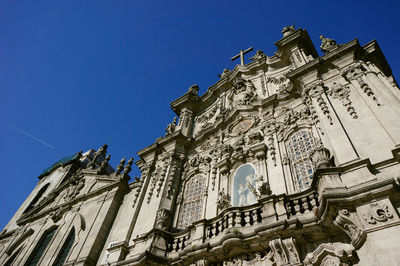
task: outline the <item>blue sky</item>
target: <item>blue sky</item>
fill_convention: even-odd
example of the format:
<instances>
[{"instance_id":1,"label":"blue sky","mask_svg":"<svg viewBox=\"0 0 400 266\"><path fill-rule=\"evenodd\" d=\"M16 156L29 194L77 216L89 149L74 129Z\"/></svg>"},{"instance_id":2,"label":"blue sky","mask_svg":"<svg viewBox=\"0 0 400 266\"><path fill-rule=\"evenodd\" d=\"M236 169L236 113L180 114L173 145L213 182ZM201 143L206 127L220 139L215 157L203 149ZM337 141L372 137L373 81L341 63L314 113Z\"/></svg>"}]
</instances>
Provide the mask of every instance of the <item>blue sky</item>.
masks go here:
<instances>
[{"instance_id":1,"label":"blue sky","mask_svg":"<svg viewBox=\"0 0 400 266\"><path fill-rule=\"evenodd\" d=\"M317 49L320 45L319 34L333 38L340 44L358 38L361 44L377 39L398 81L400 72L400 56L398 50L400 27L397 1L196 1L110 1L0 1L0 8L0 113L0 164L1 168L0 219L0 228L4 227L35 186L40 172L62 157L108 143L111 156L111 164L115 167L122 157L138 159L137 151L153 143L156 138L164 134L166 125L172 121L174 115L168 104L184 93L191 84L199 83L201 94L218 79L217 75L226 67L231 69L236 65L229 59L241 50L252 46L271 56L276 50L273 43L280 39L282 27L296 22L296 26L307 29ZM134 166L133 175L139 175L138 169Z\"/></svg>"}]
</instances>

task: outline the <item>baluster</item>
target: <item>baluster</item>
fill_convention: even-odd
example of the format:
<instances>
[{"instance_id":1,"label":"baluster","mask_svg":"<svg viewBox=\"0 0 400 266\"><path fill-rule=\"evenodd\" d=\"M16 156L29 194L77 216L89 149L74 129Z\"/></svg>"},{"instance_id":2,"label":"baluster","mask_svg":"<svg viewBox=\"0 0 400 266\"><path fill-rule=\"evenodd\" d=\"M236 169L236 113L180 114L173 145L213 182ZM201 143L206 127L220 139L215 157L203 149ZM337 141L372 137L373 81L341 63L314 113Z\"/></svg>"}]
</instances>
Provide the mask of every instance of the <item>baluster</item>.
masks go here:
<instances>
[{"instance_id":1,"label":"baluster","mask_svg":"<svg viewBox=\"0 0 400 266\"><path fill-rule=\"evenodd\" d=\"M261 223L262 219L262 210L261 208L257 208L256 211L256 216L257 220L256 218L257 223Z\"/></svg>"},{"instance_id":2,"label":"baluster","mask_svg":"<svg viewBox=\"0 0 400 266\"><path fill-rule=\"evenodd\" d=\"M180 238L176 239L175 251L178 251L180 248L180 244L179 246L180 242L180 239L178 239Z\"/></svg>"},{"instance_id":3,"label":"baluster","mask_svg":"<svg viewBox=\"0 0 400 266\"><path fill-rule=\"evenodd\" d=\"M217 221L215 227L215 236L217 236L219 234L220 230L220 223L221 222Z\"/></svg>"},{"instance_id":4,"label":"baluster","mask_svg":"<svg viewBox=\"0 0 400 266\"><path fill-rule=\"evenodd\" d=\"M229 228L229 215L226 215L225 218L225 224L224 222L225 226L224 224L225 229Z\"/></svg>"},{"instance_id":5,"label":"baluster","mask_svg":"<svg viewBox=\"0 0 400 266\"><path fill-rule=\"evenodd\" d=\"M295 211L294 215L298 215L300 212L300 206L298 201L297 200L297 204L295 200L293 202L294 208L294 213Z\"/></svg>"},{"instance_id":6,"label":"baluster","mask_svg":"<svg viewBox=\"0 0 400 266\"><path fill-rule=\"evenodd\" d=\"M221 233L224 231L226 226L225 227L226 224L225 219L226 221L226 216L223 216L221 220Z\"/></svg>"},{"instance_id":7,"label":"baluster","mask_svg":"<svg viewBox=\"0 0 400 266\"><path fill-rule=\"evenodd\" d=\"M299 198L298 201L299 209L301 213L304 213L305 210L303 204L304 202L303 198Z\"/></svg>"},{"instance_id":8,"label":"baluster","mask_svg":"<svg viewBox=\"0 0 400 266\"><path fill-rule=\"evenodd\" d=\"M309 197L310 206L310 210L312 210L316 205L317 207L315 195L314 194L310 194Z\"/></svg>"},{"instance_id":9,"label":"baluster","mask_svg":"<svg viewBox=\"0 0 400 266\"><path fill-rule=\"evenodd\" d=\"M208 238L212 238L213 234L213 227L211 223L208 228L209 231Z\"/></svg>"},{"instance_id":10,"label":"baluster","mask_svg":"<svg viewBox=\"0 0 400 266\"><path fill-rule=\"evenodd\" d=\"M241 213L242 212L236 212L235 215L235 227L240 227L242 222Z\"/></svg>"},{"instance_id":11,"label":"baluster","mask_svg":"<svg viewBox=\"0 0 400 266\"><path fill-rule=\"evenodd\" d=\"M234 214L235 213L231 212L229 213L228 214L228 223L227 227L230 228L232 228L234 226L235 222L234 218Z\"/></svg>"},{"instance_id":12,"label":"baluster","mask_svg":"<svg viewBox=\"0 0 400 266\"><path fill-rule=\"evenodd\" d=\"M217 236L217 231L218 227L216 226L218 226L216 222L215 224L213 224L212 232L212 236Z\"/></svg>"},{"instance_id":13,"label":"baluster","mask_svg":"<svg viewBox=\"0 0 400 266\"><path fill-rule=\"evenodd\" d=\"M185 248L186 237L185 235L182 239L181 251L182 250Z\"/></svg>"},{"instance_id":14,"label":"baluster","mask_svg":"<svg viewBox=\"0 0 400 266\"><path fill-rule=\"evenodd\" d=\"M247 211L249 212L244 212L245 218L244 216L245 226L250 226L251 224L251 211Z\"/></svg>"},{"instance_id":15,"label":"baluster","mask_svg":"<svg viewBox=\"0 0 400 266\"><path fill-rule=\"evenodd\" d=\"M170 240L168 243L168 252L174 251L173 250L173 248L174 240Z\"/></svg>"}]
</instances>

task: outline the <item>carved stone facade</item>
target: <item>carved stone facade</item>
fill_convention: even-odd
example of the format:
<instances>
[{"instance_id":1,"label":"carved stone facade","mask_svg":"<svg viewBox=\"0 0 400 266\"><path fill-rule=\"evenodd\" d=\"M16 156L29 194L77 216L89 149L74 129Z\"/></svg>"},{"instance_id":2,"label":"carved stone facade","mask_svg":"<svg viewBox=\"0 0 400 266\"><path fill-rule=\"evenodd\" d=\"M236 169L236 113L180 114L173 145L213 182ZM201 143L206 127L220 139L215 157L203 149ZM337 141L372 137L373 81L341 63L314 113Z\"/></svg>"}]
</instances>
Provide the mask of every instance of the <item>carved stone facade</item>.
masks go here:
<instances>
[{"instance_id":1,"label":"carved stone facade","mask_svg":"<svg viewBox=\"0 0 400 266\"><path fill-rule=\"evenodd\" d=\"M305 30L292 26L282 29L283 38L275 43L277 50L271 58L258 49L247 65L242 62L232 70L224 69L219 80L201 96L197 85L190 86L171 106L176 116L166 128L165 136L138 152L139 158L136 163L142 175L129 183L133 159L122 159L115 169L110 166L107 145L60 160L40 176L36 187L0 235L0 265L29 265L37 261L41 265L58 265L60 258L65 265L307 265L398 265L400 261L400 217L400 181L400 91L377 42L372 41L362 47L356 39L343 45L322 36L320 47L324 55L320 57Z\"/></svg>"}]
</instances>

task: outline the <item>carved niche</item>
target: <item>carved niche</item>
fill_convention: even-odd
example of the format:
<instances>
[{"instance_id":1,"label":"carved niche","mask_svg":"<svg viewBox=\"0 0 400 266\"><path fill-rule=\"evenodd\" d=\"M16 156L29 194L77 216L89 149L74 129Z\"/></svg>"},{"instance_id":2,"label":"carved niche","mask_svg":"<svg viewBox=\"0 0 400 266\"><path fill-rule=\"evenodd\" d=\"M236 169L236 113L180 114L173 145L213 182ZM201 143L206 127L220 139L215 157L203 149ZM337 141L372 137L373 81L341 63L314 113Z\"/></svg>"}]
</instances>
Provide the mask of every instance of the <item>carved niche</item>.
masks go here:
<instances>
[{"instance_id":1,"label":"carved niche","mask_svg":"<svg viewBox=\"0 0 400 266\"><path fill-rule=\"evenodd\" d=\"M296 264L300 263L300 260L298 251L296 245L295 239L292 237L284 239L279 238L272 240L269 243L271 250L270 254L268 256L274 260L277 266L284 265L288 265Z\"/></svg>"}]
</instances>

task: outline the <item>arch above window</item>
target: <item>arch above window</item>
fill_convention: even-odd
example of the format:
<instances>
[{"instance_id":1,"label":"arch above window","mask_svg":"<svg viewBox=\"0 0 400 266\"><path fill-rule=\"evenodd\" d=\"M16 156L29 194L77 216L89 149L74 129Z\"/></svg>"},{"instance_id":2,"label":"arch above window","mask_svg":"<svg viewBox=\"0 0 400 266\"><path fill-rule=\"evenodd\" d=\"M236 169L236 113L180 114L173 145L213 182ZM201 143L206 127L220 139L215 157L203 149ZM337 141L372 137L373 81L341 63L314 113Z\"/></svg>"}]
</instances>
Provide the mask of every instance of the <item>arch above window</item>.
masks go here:
<instances>
[{"instance_id":1,"label":"arch above window","mask_svg":"<svg viewBox=\"0 0 400 266\"><path fill-rule=\"evenodd\" d=\"M203 200L204 194L206 187L206 179L201 175L195 175L197 176L190 177L187 181L185 185L183 197L183 203L181 209L179 220L178 227L182 228L186 227L190 225L194 222L202 218L203 210Z\"/></svg>"},{"instance_id":2,"label":"arch above window","mask_svg":"<svg viewBox=\"0 0 400 266\"><path fill-rule=\"evenodd\" d=\"M251 192L250 185L254 187L255 185L255 178L256 176L255 169L252 165L248 164L244 164L238 168L234 176L233 181L233 202L232 206L240 206L249 205L253 204L257 202L257 197Z\"/></svg>"}]
</instances>

